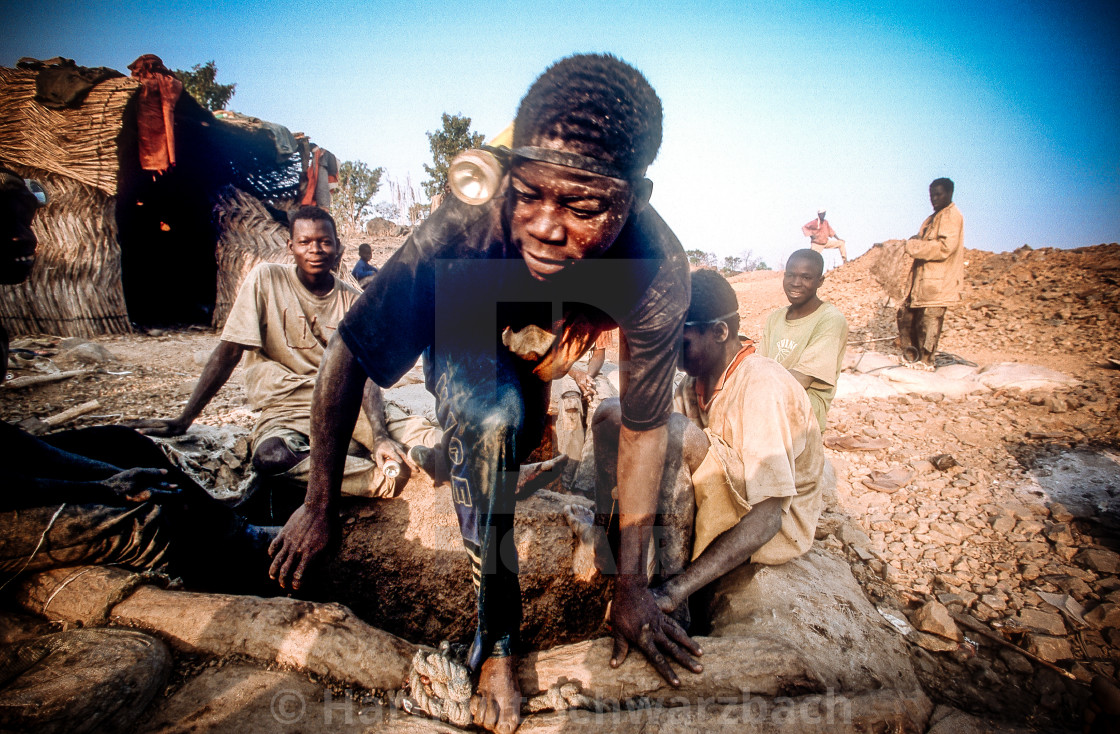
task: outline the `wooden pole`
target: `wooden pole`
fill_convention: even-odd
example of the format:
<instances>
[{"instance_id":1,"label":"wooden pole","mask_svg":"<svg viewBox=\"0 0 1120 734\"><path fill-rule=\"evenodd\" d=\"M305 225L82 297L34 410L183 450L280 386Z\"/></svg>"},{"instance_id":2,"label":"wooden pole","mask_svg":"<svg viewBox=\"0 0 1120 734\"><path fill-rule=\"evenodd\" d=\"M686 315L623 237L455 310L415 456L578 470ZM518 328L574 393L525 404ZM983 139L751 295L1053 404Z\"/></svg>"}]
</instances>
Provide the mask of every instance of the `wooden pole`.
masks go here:
<instances>
[{"instance_id":1,"label":"wooden pole","mask_svg":"<svg viewBox=\"0 0 1120 734\"><path fill-rule=\"evenodd\" d=\"M54 382L84 374L89 370L72 370L52 374L42 375L34 375L15 378L4 383L4 389L16 389Z\"/></svg>"}]
</instances>

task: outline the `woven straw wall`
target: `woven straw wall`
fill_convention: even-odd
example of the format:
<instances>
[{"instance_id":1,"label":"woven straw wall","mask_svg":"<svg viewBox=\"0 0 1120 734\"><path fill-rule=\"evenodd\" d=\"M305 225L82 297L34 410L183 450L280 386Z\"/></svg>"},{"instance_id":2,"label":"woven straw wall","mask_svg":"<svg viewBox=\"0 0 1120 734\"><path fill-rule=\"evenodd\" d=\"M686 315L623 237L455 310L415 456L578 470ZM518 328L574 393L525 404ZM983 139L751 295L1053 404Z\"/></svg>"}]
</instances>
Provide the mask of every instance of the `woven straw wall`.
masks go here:
<instances>
[{"instance_id":1,"label":"woven straw wall","mask_svg":"<svg viewBox=\"0 0 1120 734\"><path fill-rule=\"evenodd\" d=\"M139 88L139 82L129 78L110 79L93 87L80 108L54 111L34 102L36 72L0 67L0 162L39 169L66 176L110 195L117 194L118 155L117 142L126 105Z\"/></svg>"},{"instance_id":2,"label":"woven straw wall","mask_svg":"<svg viewBox=\"0 0 1120 734\"><path fill-rule=\"evenodd\" d=\"M136 176L143 175L134 159L135 131L127 105L141 86L130 78L111 79L94 86L78 109L51 110L34 101L36 72L0 67L0 163L26 177L38 179L47 189L52 202L35 216L34 229L39 239L36 264L27 283L0 288L0 319L12 334L40 333L85 337L108 333L127 333L131 327L121 279L121 249L116 217L117 197L133 190ZM197 176L197 183L209 192L229 181L250 189L252 194L228 185L218 190L214 210L219 237L214 255L218 261L217 295L212 322L217 326L223 325L241 284L252 267L261 262L290 262L286 227L276 222L253 194L280 201L295 194L299 167L291 161L278 163L273 145L264 131L245 131L215 120L185 95L176 110L180 155L190 157L176 169Z\"/></svg>"},{"instance_id":3,"label":"woven straw wall","mask_svg":"<svg viewBox=\"0 0 1120 734\"><path fill-rule=\"evenodd\" d=\"M51 196L47 207L36 215L33 225L38 241L35 264L28 280L21 284L0 288L0 319L12 334L44 333L65 336L89 337L107 333L127 333L130 329L121 280L120 257L115 218L115 198L98 189L64 176L16 165L15 170L26 177L39 179Z\"/></svg>"},{"instance_id":4,"label":"woven straw wall","mask_svg":"<svg viewBox=\"0 0 1120 734\"><path fill-rule=\"evenodd\" d=\"M221 192L215 210L219 234L216 250L218 266L216 303L213 314L213 324L217 329L224 325L242 282L255 265L262 262L290 263L292 259L287 247L288 230L273 219L258 199L234 187L228 187Z\"/></svg>"}]
</instances>

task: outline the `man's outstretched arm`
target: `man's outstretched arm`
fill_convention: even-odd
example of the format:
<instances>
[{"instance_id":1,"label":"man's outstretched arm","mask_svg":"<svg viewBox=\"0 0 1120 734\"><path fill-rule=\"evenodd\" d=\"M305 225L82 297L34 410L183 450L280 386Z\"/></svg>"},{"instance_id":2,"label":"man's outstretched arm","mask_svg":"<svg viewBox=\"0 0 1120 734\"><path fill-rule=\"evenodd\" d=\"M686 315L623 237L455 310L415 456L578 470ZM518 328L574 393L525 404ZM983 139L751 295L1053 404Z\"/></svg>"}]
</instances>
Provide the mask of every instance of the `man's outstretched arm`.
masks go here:
<instances>
[{"instance_id":1,"label":"man's outstretched arm","mask_svg":"<svg viewBox=\"0 0 1120 734\"><path fill-rule=\"evenodd\" d=\"M331 538L332 525L337 518L337 505L347 451L360 409L366 376L360 365L337 333L330 341L324 353L313 394L311 416L311 462L305 502L295 511L268 550L273 559L269 574L285 588L299 589L308 566L327 546Z\"/></svg>"},{"instance_id":2,"label":"man's outstretched arm","mask_svg":"<svg viewBox=\"0 0 1120 734\"><path fill-rule=\"evenodd\" d=\"M613 668L625 661L630 645L637 646L665 679L675 687L681 683L666 655L696 673L702 672L702 666L691 657L703 654L675 620L661 612L648 586L646 555L656 515L660 481L664 470L668 436L668 426L637 432L622 425L619 435L618 464L618 495L620 523L619 573L611 606L610 621L614 634L614 650L610 661Z\"/></svg>"},{"instance_id":3,"label":"man's outstretched arm","mask_svg":"<svg viewBox=\"0 0 1120 734\"><path fill-rule=\"evenodd\" d=\"M212 352L186 406L177 418L169 419L145 419L126 421L122 424L146 434L160 436L179 436L185 432L214 396L228 380L243 355L246 347L238 343L222 340Z\"/></svg>"},{"instance_id":4,"label":"man's outstretched arm","mask_svg":"<svg viewBox=\"0 0 1120 734\"><path fill-rule=\"evenodd\" d=\"M782 519L782 498L771 497L757 504L735 526L718 536L684 572L666 582L658 591L658 602L663 610L669 612L674 610L694 593L744 563L780 531Z\"/></svg>"}]
</instances>

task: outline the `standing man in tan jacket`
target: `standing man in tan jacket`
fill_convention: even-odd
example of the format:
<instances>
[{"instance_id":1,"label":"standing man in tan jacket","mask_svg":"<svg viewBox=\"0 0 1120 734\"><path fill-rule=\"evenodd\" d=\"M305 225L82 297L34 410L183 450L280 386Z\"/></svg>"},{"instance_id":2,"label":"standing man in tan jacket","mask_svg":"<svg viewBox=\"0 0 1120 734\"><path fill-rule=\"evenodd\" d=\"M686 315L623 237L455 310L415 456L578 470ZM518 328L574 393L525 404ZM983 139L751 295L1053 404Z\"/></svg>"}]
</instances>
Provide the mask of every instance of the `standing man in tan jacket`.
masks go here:
<instances>
[{"instance_id":1,"label":"standing man in tan jacket","mask_svg":"<svg viewBox=\"0 0 1120 734\"><path fill-rule=\"evenodd\" d=\"M897 313L897 322L901 347L906 361L918 362L932 370L947 307L959 301L964 268L963 217L953 201L954 184L949 178L938 178L930 184L929 191L934 213L923 222L918 234L904 241L905 252L915 259L911 269L909 290Z\"/></svg>"}]
</instances>

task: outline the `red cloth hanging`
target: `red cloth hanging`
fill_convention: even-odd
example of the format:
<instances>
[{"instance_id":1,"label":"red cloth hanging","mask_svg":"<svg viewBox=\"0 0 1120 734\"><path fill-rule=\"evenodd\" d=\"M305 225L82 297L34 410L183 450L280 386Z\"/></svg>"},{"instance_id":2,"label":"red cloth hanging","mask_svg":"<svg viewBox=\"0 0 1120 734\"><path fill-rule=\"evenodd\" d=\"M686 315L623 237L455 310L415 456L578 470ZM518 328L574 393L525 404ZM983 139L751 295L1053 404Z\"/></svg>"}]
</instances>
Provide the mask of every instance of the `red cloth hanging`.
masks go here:
<instances>
[{"instance_id":1,"label":"red cloth hanging","mask_svg":"<svg viewBox=\"0 0 1120 734\"><path fill-rule=\"evenodd\" d=\"M174 108L183 90L183 85L164 65L160 57L152 54L144 54L129 65L132 77L140 81L142 85L139 95L137 117L140 165L143 169L163 173L176 163L174 124Z\"/></svg>"}]
</instances>

